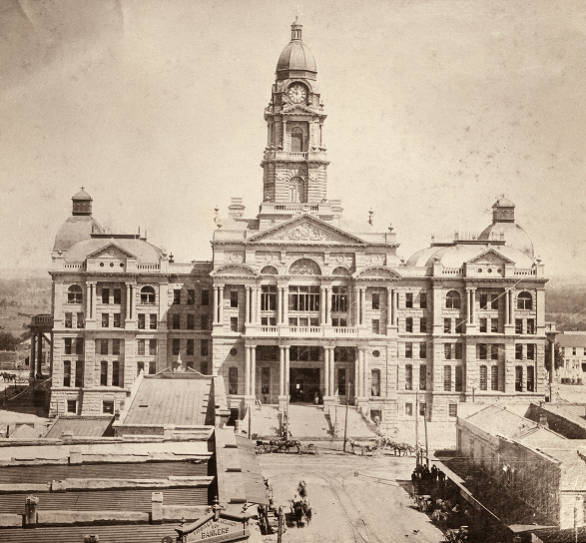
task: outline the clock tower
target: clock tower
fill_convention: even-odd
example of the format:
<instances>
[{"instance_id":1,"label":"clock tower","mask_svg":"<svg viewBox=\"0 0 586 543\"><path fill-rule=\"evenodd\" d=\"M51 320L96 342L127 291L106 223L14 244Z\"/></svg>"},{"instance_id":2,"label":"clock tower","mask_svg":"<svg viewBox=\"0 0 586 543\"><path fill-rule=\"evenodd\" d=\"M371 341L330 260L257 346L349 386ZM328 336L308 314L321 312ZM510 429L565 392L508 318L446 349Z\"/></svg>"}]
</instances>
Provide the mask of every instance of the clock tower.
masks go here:
<instances>
[{"instance_id":1,"label":"clock tower","mask_svg":"<svg viewBox=\"0 0 586 543\"><path fill-rule=\"evenodd\" d=\"M317 81L317 69L314 57L302 38L302 25L296 20L291 26L291 40L279 56L276 71L276 79L272 87L271 98L264 115L267 125L267 143L261 165L263 169L263 198L259 215L262 224L271 224L278 220L286 220L299 213L312 213L324 220L336 219L341 215L342 209L339 200L327 200L327 169L328 163L324 138L324 123L326 116Z\"/></svg>"}]
</instances>

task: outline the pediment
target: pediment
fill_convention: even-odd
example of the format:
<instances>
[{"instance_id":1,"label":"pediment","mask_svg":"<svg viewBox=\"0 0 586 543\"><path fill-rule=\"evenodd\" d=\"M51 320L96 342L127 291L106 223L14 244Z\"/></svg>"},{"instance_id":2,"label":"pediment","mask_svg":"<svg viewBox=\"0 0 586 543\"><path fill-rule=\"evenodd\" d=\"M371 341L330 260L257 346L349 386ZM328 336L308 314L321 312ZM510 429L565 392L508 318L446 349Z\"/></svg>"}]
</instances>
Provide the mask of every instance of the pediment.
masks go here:
<instances>
[{"instance_id":1,"label":"pediment","mask_svg":"<svg viewBox=\"0 0 586 543\"><path fill-rule=\"evenodd\" d=\"M363 240L351 234L320 220L308 215L304 215L260 233L250 238L249 241L255 243L277 243L308 244L343 245L347 244L354 245L358 244L362 245L366 244Z\"/></svg>"},{"instance_id":2,"label":"pediment","mask_svg":"<svg viewBox=\"0 0 586 543\"><path fill-rule=\"evenodd\" d=\"M366 278L373 279L399 279L401 276L394 271L385 267L381 266L376 266L374 267L370 267L366 269L358 271L355 275L356 278L360 278L362 279Z\"/></svg>"},{"instance_id":3,"label":"pediment","mask_svg":"<svg viewBox=\"0 0 586 543\"><path fill-rule=\"evenodd\" d=\"M93 252L86 257L89 259L94 259L99 258L124 260L129 258L133 259L137 257L134 255L124 250L115 244L110 242L109 244Z\"/></svg>"},{"instance_id":4,"label":"pediment","mask_svg":"<svg viewBox=\"0 0 586 543\"><path fill-rule=\"evenodd\" d=\"M497 265L502 264L515 264L512 260L506 257L496 250L491 248L484 252L471 259L466 263L471 264L484 264Z\"/></svg>"}]
</instances>

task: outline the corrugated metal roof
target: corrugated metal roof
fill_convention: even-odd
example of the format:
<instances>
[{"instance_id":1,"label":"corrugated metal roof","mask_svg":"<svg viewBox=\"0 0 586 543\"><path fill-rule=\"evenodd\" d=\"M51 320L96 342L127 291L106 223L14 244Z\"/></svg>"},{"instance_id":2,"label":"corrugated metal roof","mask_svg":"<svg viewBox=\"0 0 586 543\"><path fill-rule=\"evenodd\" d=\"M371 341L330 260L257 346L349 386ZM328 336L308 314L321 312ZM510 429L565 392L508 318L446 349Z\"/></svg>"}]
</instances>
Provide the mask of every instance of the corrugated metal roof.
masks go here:
<instances>
[{"instance_id":1,"label":"corrugated metal roof","mask_svg":"<svg viewBox=\"0 0 586 543\"><path fill-rule=\"evenodd\" d=\"M180 425L206 425L206 408L211 386L211 378L202 378L185 375L185 378L168 378L164 376L151 377L145 376L125 417L120 421L122 425L163 425L167 424Z\"/></svg>"},{"instance_id":2,"label":"corrugated metal roof","mask_svg":"<svg viewBox=\"0 0 586 543\"><path fill-rule=\"evenodd\" d=\"M79 437L99 437L103 436L106 430L112 421L113 417L74 417L62 418L60 417L49 430L45 437L50 438L59 438L65 433L70 433L74 436Z\"/></svg>"},{"instance_id":3,"label":"corrugated metal roof","mask_svg":"<svg viewBox=\"0 0 586 543\"><path fill-rule=\"evenodd\" d=\"M160 543L163 537L167 536L176 537L175 529L180 524L139 525L75 526L51 527L41 527L33 529L0 529L0 540L12 543L37 543L41 541L49 543L83 543L85 535L92 534L98 535L100 543L129 543L133 542L148 543Z\"/></svg>"},{"instance_id":4,"label":"corrugated metal roof","mask_svg":"<svg viewBox=\"0 0 586 543\"><path fill-rule=\"evenodd\" d=\"M52 492L37 492L33 494L39 498L38 510L106 511L110 510L123 511L136 511L147 512L151 511L152 495L154 491L163 493L163 500L166 505L208 505L208 490L205 486L197 488L144 489L104 490ZM4 513L24 513L25 498L32 493L26 493L14 493L0 494L0 511Z\"/></svg>"},{"instance_id":5,"label":"corrugated metal roof","mask_svg":"<svg viewBox=\"0 0 586 543\"><path fill-rule=\"evenodd\" d=\"M208 474L208 461L197 462L181 461L176 462L113 463L68 465L64 464L55 464L0 467L0 484L21 483L42 483L53 480L60 480L70 478L118 478L122 476L126 478L166 478L170 476L204 476Z\"/></svg>"}]
</instances>

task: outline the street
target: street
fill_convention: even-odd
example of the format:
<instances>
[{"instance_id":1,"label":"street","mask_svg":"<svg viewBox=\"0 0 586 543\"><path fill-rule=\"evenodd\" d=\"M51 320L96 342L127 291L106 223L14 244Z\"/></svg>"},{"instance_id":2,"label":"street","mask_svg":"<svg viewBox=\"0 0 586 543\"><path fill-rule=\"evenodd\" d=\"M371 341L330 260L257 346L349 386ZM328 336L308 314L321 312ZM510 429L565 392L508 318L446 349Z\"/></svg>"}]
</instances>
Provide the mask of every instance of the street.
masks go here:
<instances>
[{"instance_id":1,"label":"street","mask_svg":"<svg viewBox=\"0 0 586 543\"><path fill-rule=\"evenodd\" d=\"M269 479L273 487L275 505L281 505L289 512L289 501L295 493L299 480L306 480L309 498L313 511L313 518L310 525L302 528L289 527L283 537L284 542L304 543L315 542L373 542L388 543L414 541L425 543L438 543L444 539L441 531L433 526L426 515L414 509L412 499L402 485L410 485L410 475L415 463L413 458L385 456L357 456L321 451L319 455L269 454L258 455L263 475ZM276 540L276 536L271 536L270 540Z\"/></svg>"}]
</instances>

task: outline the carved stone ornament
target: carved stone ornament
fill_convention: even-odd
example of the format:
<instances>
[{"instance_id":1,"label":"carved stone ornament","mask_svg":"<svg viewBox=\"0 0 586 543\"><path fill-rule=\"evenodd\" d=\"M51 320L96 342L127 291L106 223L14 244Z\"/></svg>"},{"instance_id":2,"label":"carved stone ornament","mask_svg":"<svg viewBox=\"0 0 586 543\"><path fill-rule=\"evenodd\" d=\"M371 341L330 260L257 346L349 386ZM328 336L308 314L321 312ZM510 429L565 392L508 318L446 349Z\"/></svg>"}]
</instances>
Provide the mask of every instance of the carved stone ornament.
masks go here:
<instances>
[{"instance_id":1,"label":"carved stone ornament","mask_svg":"<svg viewBox=\"0 0 586 543\"><path fill-rule=\"evenodd\" d=\"M240 252L226 252L224 256L225 256L225 260L226 262L235 263L243 263L244 261L244 254Z\"/></svg>"},{"instance_id":2,"label":"carved stone ornament","mask_svg":"<svg viewBox=\"0 0 586 543\"><path fill-rule=\"evenodd\" d=\"M306 258L295 261L290 267L289 273L293 275L321 275L321 270L318 264L311 260Z\"/></svg>"},{"instance_id":3,"label":"carved stone ornament","mask_svg":"<svg viewBox=\"0 0 586 543\"><path fill-rule=\"evenodd\" d=\"M330 255L330 259L333 264L350 268L353 266L354 261L354 257L352 254L342 253L333 253Z\"/></svg>"},{"instance_id":4,"label":"carved stone ornament","mask_svg":"<svg viewBox=\"0 0 586 543\"><path fill-rule=\"evenodd\" d=\"M371 254L365 255L364 260L365 263L371 265L385 265L386 255L381 253L382 254Z\"/></svg>"},{"instance_id":5,"label":"carved stone ornament","mask_svg":"<svg viewBox=\"0 0 586 543\"><path fill-rule=\"evenodd\" d=\"M272 239L290 241L303 241L308 242L337 241L335 234L328 232L324 229L318 227L307 223L301 223L292 228L276 234Z\"/></svg>"},{"instance_id":6,"label":"carved stone ornament","mask_svg":"<svg viewBox=\"0 0 586 543\"><path fill-rule=\"evenodd\" d=\"M255 258L258 263L278 263L280 260L280 253L275 251L256 251Z\"/></svg>"}]
</instances>

